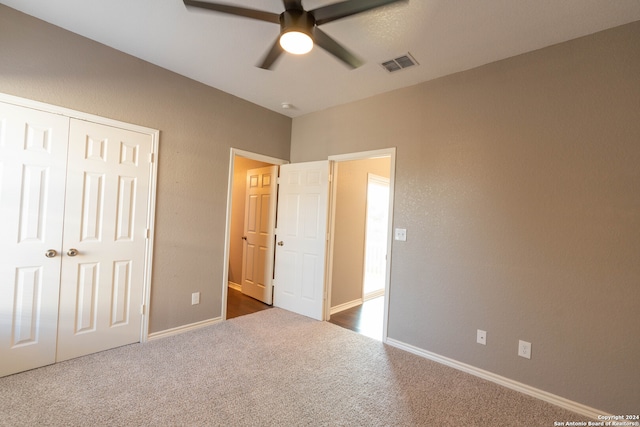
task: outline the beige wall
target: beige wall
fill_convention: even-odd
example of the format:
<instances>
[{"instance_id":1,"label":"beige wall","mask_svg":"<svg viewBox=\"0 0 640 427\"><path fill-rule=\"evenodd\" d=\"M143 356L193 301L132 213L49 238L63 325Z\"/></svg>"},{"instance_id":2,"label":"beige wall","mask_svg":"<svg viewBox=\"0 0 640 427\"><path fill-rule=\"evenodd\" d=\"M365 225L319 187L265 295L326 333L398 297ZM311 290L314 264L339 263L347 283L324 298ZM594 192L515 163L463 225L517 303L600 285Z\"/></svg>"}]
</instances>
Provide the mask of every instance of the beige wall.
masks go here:
<instances>
[{"instance_id":1,"label":"beige wall","mask_svg":"<svg viewBox=\"0 0 640 427\"><path fill-rule=\"evenodd\" d=\"M638 413L640 398L640 322L637 315L640 298L640 41L640 21L635 23L411 87L297 118L293 120L291 158L294 162L323 159L330 155L397 146L394 224L408 229L407 242L394 242L388 328L392 338L611 413ZM533 343L531 361L516 356L519 338ZM488 331L486 347L475 343L477 328Z\"/></svg>"},{"instance_id":2,"label":"beige wall","mask_svg":"<svg viewBox=\"0 0 640 427\"><path fill-rule=\"evenodd\" d=\"M0 5L0 92L48 103L160 130L156 226L150 320L151 333L221 316L222 285L228 280L223 275L224 244L229 155L231 147L285 159L289 158L291 119L183 77ZM201 291L201 305L191 306L191 292Z\"/></svg>"},{"instance_id":3,"label":"beige wall","mask_svg":"<svg viewBox=\"0 0 640 427\"><path fill-rule=\"evenodd\" d=\"M365 240L366 212L366 202L368 179L368 172L388 178L390 173L390 158L385 158L371 159L337 162L335 167L336 187L335 225L331 298L331 307L351 302L362 298L363 273Z\"/></svg>"},{"instance_id":4,"label":"beige wall","mask_svg":"<svg viewBox=\"0 0 640 427\"><path fill-rule=\"evenodd\" d=\"M270 164L238 156L235 156L234 163L234 178L232 192L232 208L230 229L229 256L229 267L228 280L238 285L241 285L242 275L243 243L242 238L244 232L245 199L246 191L246 174L249 169L258 168L271 165Z\"/></svg>"}]
</instances>

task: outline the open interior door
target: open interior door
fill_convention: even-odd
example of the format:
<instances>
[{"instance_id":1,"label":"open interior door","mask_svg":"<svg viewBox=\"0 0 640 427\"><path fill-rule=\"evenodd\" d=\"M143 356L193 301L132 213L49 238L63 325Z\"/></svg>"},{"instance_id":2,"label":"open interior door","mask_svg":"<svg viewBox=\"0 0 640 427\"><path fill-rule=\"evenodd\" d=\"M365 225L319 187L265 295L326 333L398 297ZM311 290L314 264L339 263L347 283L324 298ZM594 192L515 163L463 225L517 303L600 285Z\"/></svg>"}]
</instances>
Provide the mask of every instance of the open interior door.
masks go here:
<instances>
[{"instance_id":1,"label":"open interior door","mask_svg":"<svg viewBox=\"0 0 640 427\"><path fill-rule=\"evenodd\" d=\"M281 308L319 320L324 320L327 225L329 197L329 160L303 163L280 165L279 191L277 212L275 278L275 290L274 305Z\"/></svg>"},{"instance_id":2,"label":"open interior door","mask_svg":"<svg viewBox=\"0 0 640 427\"><path fill-rule=\"evenodd\" d=\"M277 194L277 182L278 166L268 166L247 171L243 244L242 279L242 292L247 295L270 305L273 303L274 231L275 225Z\"/></svg>"}]
</instances>

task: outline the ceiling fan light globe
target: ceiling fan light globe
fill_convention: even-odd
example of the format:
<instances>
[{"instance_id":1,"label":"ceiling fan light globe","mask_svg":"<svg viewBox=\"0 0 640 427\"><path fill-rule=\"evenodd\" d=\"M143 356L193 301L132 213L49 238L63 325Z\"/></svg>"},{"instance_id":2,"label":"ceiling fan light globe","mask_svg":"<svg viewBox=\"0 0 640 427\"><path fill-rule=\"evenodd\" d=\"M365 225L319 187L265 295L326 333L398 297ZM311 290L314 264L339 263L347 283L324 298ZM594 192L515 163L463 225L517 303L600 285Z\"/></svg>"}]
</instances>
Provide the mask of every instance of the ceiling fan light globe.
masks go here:
<instances>
[{"instance_id":1,"label":"ceiling fan light globe","mask_svg":"<svg viewBox=\"0 0 640 427\"><path fill-rule=\"evenodd\" d=\"M313 41L309 35L299 31L288 31L281 35L280 40L280 44L283 49L288 52L293 54L300 55L305 54L312 50L313 46Z\"/></svg>"}]
</instances>

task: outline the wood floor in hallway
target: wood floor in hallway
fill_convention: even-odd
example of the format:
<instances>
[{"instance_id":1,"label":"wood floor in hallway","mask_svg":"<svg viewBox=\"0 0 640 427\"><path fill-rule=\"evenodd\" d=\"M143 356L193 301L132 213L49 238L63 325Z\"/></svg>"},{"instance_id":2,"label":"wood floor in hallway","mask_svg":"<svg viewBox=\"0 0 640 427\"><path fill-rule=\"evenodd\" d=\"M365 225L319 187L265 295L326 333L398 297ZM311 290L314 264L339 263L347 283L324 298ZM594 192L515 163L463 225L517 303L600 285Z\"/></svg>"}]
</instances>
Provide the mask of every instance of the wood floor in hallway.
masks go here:
<instances>
[{"instance_id":1,"label":"wood floor in hallway","mask_svg":"<svg viewBox=\"0 0 640 427\"><path fill-rule=\"evenodd\" d=\"M243 294L242 292L232 288L228 288L227 305L227 319L229 319L253 313L271 308L270 306Z\"/></svg>"},{"instance_id":2,"label":"wood floor in hallway","mask_svg":"<svg viewBox=\"0 0 640 427\"><path fill-rule=\"evenodd\" d=\"M378 340L382 340L383 320L384 311L383 307L384 301L384 296L380 296L355 307L331 315L329 322L354 331ZM229 319L271 308L272 307L250 297L235 289L229 287L227 301L227 319Z\"/></svg>"},{"instance_id":3,"label":"wood floor in hallway","mask_svg":"<svg viewBox=\"0 0 640 427\"><path fill-rule=\"evenodd\" d=\"M339 326L349 329L378 340L382 340L384 309L384 296L381 296L367 301L362 304L340 312L335 314L331 315L329 322L333 323Z\"/></svg>"}]
</instances>

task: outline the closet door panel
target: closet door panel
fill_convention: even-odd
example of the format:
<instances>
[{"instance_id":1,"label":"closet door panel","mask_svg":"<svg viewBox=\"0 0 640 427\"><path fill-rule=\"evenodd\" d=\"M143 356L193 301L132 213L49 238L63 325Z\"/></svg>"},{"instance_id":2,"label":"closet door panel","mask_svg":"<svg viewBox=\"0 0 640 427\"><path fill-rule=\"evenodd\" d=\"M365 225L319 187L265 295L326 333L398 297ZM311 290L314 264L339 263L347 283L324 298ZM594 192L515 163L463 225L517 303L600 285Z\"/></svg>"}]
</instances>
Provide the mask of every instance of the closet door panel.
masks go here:
<instances>
[{"instance_id":1,"label":"closet door panel","mask_svg":"<svg viewBox=\"0 0 640 427\"><path fill-rule=\"evenodd\" d=\"M153 141L149 135L104 125L72 119L70 127L68 172L64 232L64 258L61 277L60 323L59 327L57 360L59 361L139 341L141 335L143 294L149 188L150 184L150 155Z\"/></svg>"},{"instance_id":2,"label":"closet door panel","mask_svg":"<svg viewBox=\"0 0 640 427\"><path fill-rule=\"evenodd\" d=\"M0 376L6 375L55 362L62 241L69 118L0 102L0 361Z\"/></svg>"}]
</instances>

